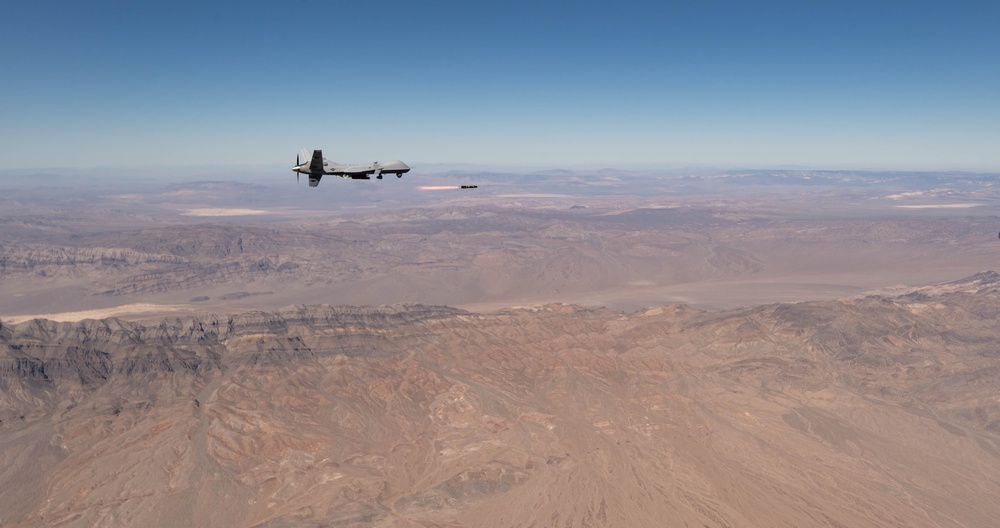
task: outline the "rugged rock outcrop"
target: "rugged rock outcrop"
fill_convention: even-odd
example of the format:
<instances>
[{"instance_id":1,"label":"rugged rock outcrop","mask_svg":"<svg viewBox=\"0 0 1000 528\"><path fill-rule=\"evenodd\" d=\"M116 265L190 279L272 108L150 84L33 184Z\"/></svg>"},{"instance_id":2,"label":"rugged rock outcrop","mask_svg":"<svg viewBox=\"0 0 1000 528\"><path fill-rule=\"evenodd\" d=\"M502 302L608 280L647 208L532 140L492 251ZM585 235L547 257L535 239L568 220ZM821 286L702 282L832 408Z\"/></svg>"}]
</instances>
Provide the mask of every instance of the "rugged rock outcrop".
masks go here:
<instances>
[{"instance_id":1,"label":"rugged rock outcrop","mask_svg":"<svg viewBox=\"0 0 1000 528\"><path fill-rule=\"evenodd\" d=\"M988 526L1000 517L1000 401L1000 354L997 350L1000 276L992 272L897 297L770 305L718 313L671 305L628 314L558 304L482 315L445 307L402 305L375 308L304 306L238 315L174 318L146 325L112 319L65 324L39 320L0 327L0 522L4 526L654 526Z\"/></svg>"}]
</instances>

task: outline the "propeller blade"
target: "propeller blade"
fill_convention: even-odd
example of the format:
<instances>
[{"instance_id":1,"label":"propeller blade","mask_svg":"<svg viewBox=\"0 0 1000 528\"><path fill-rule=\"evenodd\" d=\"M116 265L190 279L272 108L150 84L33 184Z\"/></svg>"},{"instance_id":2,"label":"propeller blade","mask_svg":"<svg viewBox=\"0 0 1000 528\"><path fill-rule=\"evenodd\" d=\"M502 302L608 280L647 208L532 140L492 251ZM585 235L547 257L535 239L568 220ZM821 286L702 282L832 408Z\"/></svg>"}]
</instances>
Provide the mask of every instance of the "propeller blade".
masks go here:
<instances>
[{"instance_id":1,"label":"propeller blade","mask_svg":"<svg viewBox=\"0 0 1000 528\"><path fill-rule=\"evenodd\" d=\"M299 154L297 154L296 161L296 167L300 165L300 158Z\"/></svg>"}]
</instances>

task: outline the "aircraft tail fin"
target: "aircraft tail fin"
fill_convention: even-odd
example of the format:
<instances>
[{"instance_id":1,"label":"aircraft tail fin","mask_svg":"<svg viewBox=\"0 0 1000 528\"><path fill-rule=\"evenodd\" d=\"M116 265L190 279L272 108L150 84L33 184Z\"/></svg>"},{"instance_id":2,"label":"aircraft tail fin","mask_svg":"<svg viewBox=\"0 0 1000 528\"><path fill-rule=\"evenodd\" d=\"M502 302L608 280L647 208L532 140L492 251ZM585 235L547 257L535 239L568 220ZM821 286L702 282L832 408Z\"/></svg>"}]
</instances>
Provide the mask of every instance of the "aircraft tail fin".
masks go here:
<instances>
[{"instance_id":1,"label":"aircraft tail fin","mask_svg":"<svg viewBox=\"0 0 1000 528\"><path fill-rule=\"evenodd\" d=\"M321 173L324 169L322 150L313 150L310 165L310 171L315 172L319 172Z\"/></svg>"}]
</instances>

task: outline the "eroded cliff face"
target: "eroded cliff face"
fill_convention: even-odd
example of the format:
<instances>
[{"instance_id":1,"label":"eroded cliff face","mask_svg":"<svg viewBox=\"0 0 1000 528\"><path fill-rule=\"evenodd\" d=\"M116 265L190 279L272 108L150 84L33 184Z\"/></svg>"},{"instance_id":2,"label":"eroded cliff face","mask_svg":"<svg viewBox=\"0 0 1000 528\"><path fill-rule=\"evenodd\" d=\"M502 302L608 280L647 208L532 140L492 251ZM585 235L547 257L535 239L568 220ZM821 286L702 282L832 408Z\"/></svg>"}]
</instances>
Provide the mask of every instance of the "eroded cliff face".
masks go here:
<instances>
[{"instance_id":1,"label":"eroded cliff face","mask_svg":"<svg viewBox=\"0 0 1000 528\"><path fill-rule=\"evenodd\" d=\"M374 308L307 306L232 316L191 317L144 325L112 319L67 324L38 320L0 327L0 525L8 526L658 526L987 526L1000 516L1000 376L998 275L988 274L894 298L766 306L712 313L674 305L627 314L557 305L480 315L451 308L413 305Z\"/></svg>"}]
</instances>

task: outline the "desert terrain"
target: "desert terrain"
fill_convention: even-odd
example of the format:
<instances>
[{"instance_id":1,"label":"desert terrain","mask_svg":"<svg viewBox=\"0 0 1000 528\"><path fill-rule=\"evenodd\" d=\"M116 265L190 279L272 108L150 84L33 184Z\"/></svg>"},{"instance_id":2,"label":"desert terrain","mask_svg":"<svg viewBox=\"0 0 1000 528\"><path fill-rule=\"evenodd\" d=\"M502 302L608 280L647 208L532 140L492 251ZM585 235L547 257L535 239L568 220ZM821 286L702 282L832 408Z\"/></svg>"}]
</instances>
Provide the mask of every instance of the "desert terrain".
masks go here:
<instances>
[{"instance_id":1,"label":"desert terrain","mask_svg":"<svg viewBox=\"0 0 1000 528\"><path fill-rule=\"evenodd\" d=\"M0 199L0 318L14 322L39 316L61 321L105 316L134 317L279 308L295 304L368 305L422 303L455 306L474 311L559 302L629 311L662 304L683 303L699 308L720 309L774 302L829 299L949 281L996 267L1000 257L997 175L784 171L637 173L609 170L587 172L555 171L527 174L444 172L371 182L335 180L313 190L272 173L209 181L179 179L176 183L89 176L57 186L31 187L30 181L45 181L46 175L5 175L0 182L8 185ZM478 189L458 189L469 182Z\"/></svg>"},{"instance_id":2,"label":"desert terrain","mask_svg":"<svg viewBox=\"0 0 1000 528\"><path fill-rule=\"evenodd\" d=\"M626 314L559 304L478 314L453 308L418 305L365 308L317 306L236 315L169 318L148 325L113 319L60 323L40 319L2 327L0 430L0 521L5 526L733 526L990 526L1000 513L1000 411L996 320L1000 312L1000 275L986 273L901 296L797 303L708 312L674 304Z\"/></svg>"},{"instance_id":3,"label":"desert terrain","mask_svg":"<svg viewBox=\"0 0 1000 528\"><path fill-rule=\"evenodd\" d=\"M525 172L426 171L378 182L327 181L313 190L271 174L207 175L170 181L90 174L87 186L64 175L0 172L0 526L409 526L413 527L756 526L991 526L1000 515L1000 354L997 349L1000 308L998 174L824 171L623 171L609 170Z\"/></svg>"}]
</instances>

